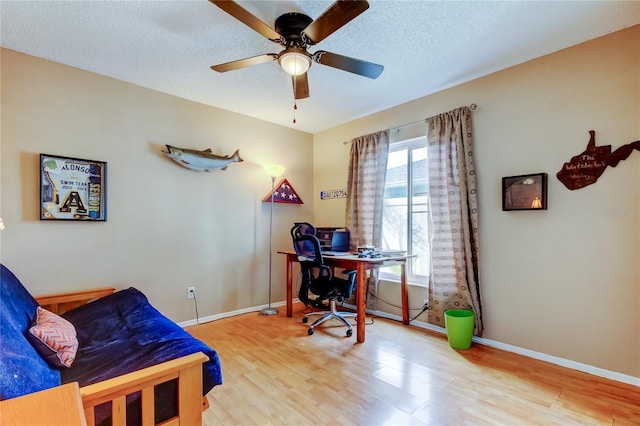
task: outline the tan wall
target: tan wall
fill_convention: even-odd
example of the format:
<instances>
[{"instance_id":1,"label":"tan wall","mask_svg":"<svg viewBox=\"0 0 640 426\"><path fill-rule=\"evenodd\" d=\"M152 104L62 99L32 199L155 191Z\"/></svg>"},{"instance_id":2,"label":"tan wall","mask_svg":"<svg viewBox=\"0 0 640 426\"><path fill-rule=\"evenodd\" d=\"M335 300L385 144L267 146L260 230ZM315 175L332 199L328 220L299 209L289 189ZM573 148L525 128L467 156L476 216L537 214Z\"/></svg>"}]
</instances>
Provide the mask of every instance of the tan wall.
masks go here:
<instances>
[{"instance_id":1,"label":"tan wall","mask_svg":"<svg viewBox=\"0 0 640 426\"><path fill-rule=\"evenodd\" d=\"M0 235L0 259L17 274L34 294L106 285L139 287L159 309L178 322L194 318L193 304L185 298L186 286L196 285L201 317L266 303L268 276L268 206L259 202L271 187L260 166L277 161L287 167L286 175L306 204L299 206L276 205L274 221L274 250L290 247L288 231L293 220L312 219L318 225L344 224L344 199L318 201L319 190L344 188L349 147L341 142L363 134L408 123L470 103L480 105L473 115L481 213L481 277L487 338L622 373L640 377L640 152L605 173L595 185L576 191L568 191L553 177L565 161L585 148L590 128L596 130L599 144L612 144L614 148L639 138L640 27L631 28L311 136L240 115L219 110L15 52L2 50L0 213L7 227ZM38 156L40 152L109 161L108 223L42 222L38 220ZM531 172L550 173L548 212L501 212L500 207L500 177ZM231 165L226 172L195 173L173 164L158 152L165 143L229 154L239 147L245 162ZM277 254L274 258L274 301L284 300L284 269ZM397 285L382 288L382 298L399 304ZM421 306L424 290L418 286L410 291L410 306ZM632 212L620 217L605 212Z\"/></svg>"},{"instance_id":2,"label":"tan wall","mask_svg":"<svg viewBox=\"0 0 640 426\"><path fill-rule=\"evenodd\" d=\"M133 286L143 291L157 308L177 322L195 318L194 304L186 298L186 287L196 286L199 316L203 317L268 303L269 205L260 201L271 189L271 179L261 170L265 163L280 163L287 168L285 175L306 204L302 205L274 205L274 250L290 248L289 229L294 220L309 219L312 213L312 135L173 97L84 71L2 49L1 172L1 215L7 228L1 233L2 262L14 271L32 293L38 294L96 286L113 285L119 288ZM108 162L108 221L104 223L82 223L39 220L39 152ZM196 149L211 148L215 154L230 154L238 147L245 162L231 164L226 171L196 172L181 167L159 153L165 144ZM273 301L284 301L284 260L274 255Z\"/></svg>"},{"instance_id":3,"label":"tan wall","mask_svg":"<svg viewBox=\"0 0 640 426\"><path fill-rule=\"evenodd\" d=\"M640 139L640 25L629 29L570 48L314 135L314 191L345 187L348 149L342 142L357 136L413 122L461 106L476 103L480 106L473 114L474 135L480 212L480 274L486 338L640 378L640 178L640 152L636 152L615 168L609 168L595 184L576 191L568 191L554 176L565 162L585 149L589 130L597 130L597 144L618 146ZM542 212L501 212L501 177L546 171L549 175L549 210ZM342 199L315 202L314 217L315 222L344 224L344 203ZM399 291L396 284L382 287L382 298L399 305ZM411 288L409 306L419 308L422 304L424 289ZM397 314L399 310L383 305L382 309Z\"/></svg>"}]
</instances>

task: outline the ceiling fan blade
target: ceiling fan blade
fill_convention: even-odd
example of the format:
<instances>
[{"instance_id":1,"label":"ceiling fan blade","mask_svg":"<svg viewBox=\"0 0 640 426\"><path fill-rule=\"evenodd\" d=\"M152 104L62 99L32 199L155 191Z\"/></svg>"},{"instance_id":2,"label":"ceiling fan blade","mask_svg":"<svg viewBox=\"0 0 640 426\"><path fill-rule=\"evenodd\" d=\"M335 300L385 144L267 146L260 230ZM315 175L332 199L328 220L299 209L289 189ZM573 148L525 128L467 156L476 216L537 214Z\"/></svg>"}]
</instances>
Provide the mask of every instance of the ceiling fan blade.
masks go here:
<instances>
[{"instance_id":1,"label":"ceiling fan blade","mask_svg":"<svg viewBox=\"0 0 640 426\"><path fill-rule=\"evenodd\" d=\"M273 29L234 1L226 0L209 0L209 1L254 30L270 40L279 43L284 41L283 37Z\"/></svg>"},{"instance_id":2,"label":"ceiling fan blade","mask_svg":"<svg viewBox=\"0 0 640 426\"><path fill-rule=\"evenodd\" d=\"M318 51L313 54L312 59L317 63L335 68L360 75L368 78L375 79L381 74L384 69L384 66L369 62L325 51Z\"/></svg>"},{"instance_id":3,"label":"ceiling fan blade","mask_svg":"<svg viewBox=\"0 0 640 426\"><path fill-rule=\"evenodd\" d=\"M297 76L292 76L292 80L294 92L295 99L303 99L309 97L309 90L307 74L306 72L302 74Z\"/></svg>"},{"instance_id":4,"label":"ceiling fan blade","mask_svg":"<svg viewBox=\"0 0 640 426\"><path fill-rule=\"evenodd\" d=\"M317 44L346 24L363 12L368 9L369 5L367 1L344 0L340 0L335 2L332 6L305 28L303 31L305 38L310 44Z\"/></svg>"},{"instance_id":5,"label":"ceiling fan blade","mask_svg":"<svg viewBox=\"0 0 640 426\"><path fill-rule=\"evenodd\" d=\"M239 69L247 67L264 63L270 62L277 59L278 55L270 53L242 59L229 62L212 66L211 65L211 69L220 73Z\"/></svg>"}]
</instances>

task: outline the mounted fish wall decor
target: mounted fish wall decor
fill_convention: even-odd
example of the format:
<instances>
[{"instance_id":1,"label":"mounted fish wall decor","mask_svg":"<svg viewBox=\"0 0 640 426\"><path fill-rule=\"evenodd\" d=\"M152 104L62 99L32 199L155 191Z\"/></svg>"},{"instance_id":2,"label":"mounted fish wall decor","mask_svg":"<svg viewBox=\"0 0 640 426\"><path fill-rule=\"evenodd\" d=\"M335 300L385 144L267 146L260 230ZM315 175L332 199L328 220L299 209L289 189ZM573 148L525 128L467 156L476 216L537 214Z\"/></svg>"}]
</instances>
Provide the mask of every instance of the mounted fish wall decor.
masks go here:
<instances>
[{"instance_id":1,"label":"mounted fish wall decor","mask_svg":"<svg viewBox=\"0 0 640 426\"><path fill-rule=\"evenodd\" d=\"M239 150L237 150L230 156L219 156L212 153L211 149L200 151L189 149L174 147L166 144L168 152L162 151L161 152L180 165L186 168L197 171L226 170L229 164L236 162L240 162L244 161L239 154Z\"/></svg>"},{"instance_id":2,"label":"mounted fish wall decor","mask_svg":"<svg viewBox=\"0 0 640 426\"><path fill-rule=\"evenodd\" d=\"M624 145L612 152L612 145L596 146L594 130L589 130L590 138L586 150L580 154L571 158L571 160L563 165L562 169L556 175L558 179L570 190L576 190L595 183L608 166L616 167L620 161L625 160L630 156L634 149L640 151L640 141L632 142Z\"/></svg>"}]
</instances>

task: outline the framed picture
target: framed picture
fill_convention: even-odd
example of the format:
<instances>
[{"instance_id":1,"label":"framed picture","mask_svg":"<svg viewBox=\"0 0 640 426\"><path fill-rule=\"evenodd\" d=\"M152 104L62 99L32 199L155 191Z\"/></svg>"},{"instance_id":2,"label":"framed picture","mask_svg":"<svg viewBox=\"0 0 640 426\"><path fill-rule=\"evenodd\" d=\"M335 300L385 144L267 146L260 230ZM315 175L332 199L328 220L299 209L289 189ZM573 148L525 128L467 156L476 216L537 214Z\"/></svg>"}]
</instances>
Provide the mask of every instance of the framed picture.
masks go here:
<instances>
[{"instance_id":1,"label":"framed picture","mask_svg":"<svg viewBox=\"0 0 640 426\"><path fill-rule=\"evenodd\" d=\"M547 185L548 175L545 173L532 174L506 177L502 178L502 211L525 210L547 210Z\"/></svg>"},{"instance_id":2,"label":"framed picture","mask_svg":"<svg viewBox=\"0 0 640 426\"><path fill-rule=\"evenodd\" d=\"M44 154L40 154L40 201L41 207L40 220L106 221L106 172L107 162L88 160Z\"/></svg>"}]
</instances>

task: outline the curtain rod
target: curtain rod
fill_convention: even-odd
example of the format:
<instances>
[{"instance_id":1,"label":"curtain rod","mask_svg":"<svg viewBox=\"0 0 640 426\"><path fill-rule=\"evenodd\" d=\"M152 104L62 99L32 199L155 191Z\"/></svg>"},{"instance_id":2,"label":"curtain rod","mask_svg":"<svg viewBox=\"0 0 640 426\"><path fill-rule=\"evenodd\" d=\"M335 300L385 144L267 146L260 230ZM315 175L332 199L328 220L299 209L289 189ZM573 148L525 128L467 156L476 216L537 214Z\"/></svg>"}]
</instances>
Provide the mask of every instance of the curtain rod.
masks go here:
<instances>
[{"instance_id":1,"label":"curtain rod","mask_svg":"<svg viewBox=\"0 0 640 426\"><path fill-rule=\"evenodd\" d=\"M417 121L401 125L390 129L391 130L399 130L399 129L415 125L420 123L424 123L426 120L427 119L423 119ZM477 109L477 104L473 103L470 106L469 104L469 109L471 109L473 111Z\"/></svg>"},{"instance_id":2,"label":"curtain rod","mask_svg":"<svg viewBox=\"0 0 640 426\"><path fill-rule=\"evenodd\" d=\"M402 128L409 127L420 123L424 123L426 119L422 119L417 121L405 124L389 129L391 131L395 130L399 130ZM477 104L473 103L469 105L469 109L473 111L477 109L478 108ZM352 142L351 141L351 140L347 141L344 141L343 144L346 145Z\"/></svg>"}]
</instances>

